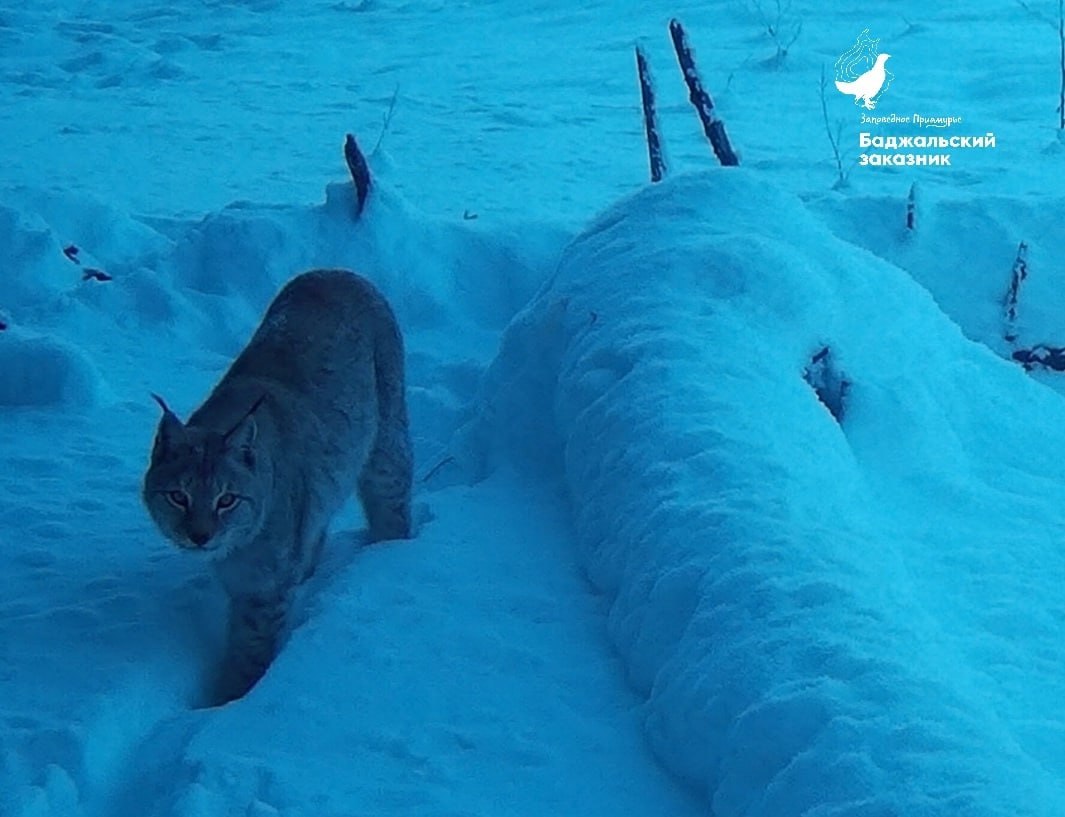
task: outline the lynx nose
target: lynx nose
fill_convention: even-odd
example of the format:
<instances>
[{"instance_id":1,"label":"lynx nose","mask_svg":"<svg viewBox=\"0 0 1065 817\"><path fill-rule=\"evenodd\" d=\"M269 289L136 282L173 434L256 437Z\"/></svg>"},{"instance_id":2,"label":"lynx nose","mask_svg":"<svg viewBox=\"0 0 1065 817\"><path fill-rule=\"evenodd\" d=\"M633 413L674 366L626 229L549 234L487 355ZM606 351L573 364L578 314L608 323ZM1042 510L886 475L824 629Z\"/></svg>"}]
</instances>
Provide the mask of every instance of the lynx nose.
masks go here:
<instances>
[{"instance_id":1,"label":"lynx nose","mask_svg":"<svg viewBox=\"0 0 1065 817\"><path fill-rule=\"evenodd\" d=\"M204 546L210 538L210 534L202 531L193 531L189 533L189 538L192 543L199 547Z\"/></svg>"}]
</instances>

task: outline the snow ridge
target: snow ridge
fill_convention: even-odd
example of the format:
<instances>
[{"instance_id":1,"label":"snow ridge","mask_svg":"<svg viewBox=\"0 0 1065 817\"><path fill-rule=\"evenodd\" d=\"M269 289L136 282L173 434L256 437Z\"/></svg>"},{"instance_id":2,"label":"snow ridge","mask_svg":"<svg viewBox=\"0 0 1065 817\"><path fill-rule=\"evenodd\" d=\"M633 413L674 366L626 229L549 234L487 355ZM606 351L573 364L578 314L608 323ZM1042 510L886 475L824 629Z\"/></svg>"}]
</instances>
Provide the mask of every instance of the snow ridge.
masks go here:
<instances>
[{"instance_id":1,"label":"snow ridge","mask_svg":"<svg viewBox=\"0 0 1065 817\"><path fill-rule=\"evenodd\" d=\"M1060 399L984 348L966 340L921 287L902 271L830 236L794 198L773 192L757 175L727 170L673 179L624 200L593 223L565 252L556 274L510 328L485 382L482 418L468 431L474 453L500 446L516 461L549 472L560 460L589 577L611 598L610 628L634 685L648 700L646 731L666 766L704 790L718 817L782 815L1055 815L1063 809L1060 717L1047 708L1065 689L1054 663L1065 658L1057 623L1065 613L1055 579L1065 566L1056 535L1065 517L1018 501L1021 484L1052 486L1065 478L1062 444L1025 433L1033 419L1063 421ZM848 416L840 427L801 377L811 355L828 344L853 382ZM560 446L558 461L535 448L523 429L546 426ZM1001 618L1010 609L1031 609L1031 621Z\"/></svg>"}]
</instances>

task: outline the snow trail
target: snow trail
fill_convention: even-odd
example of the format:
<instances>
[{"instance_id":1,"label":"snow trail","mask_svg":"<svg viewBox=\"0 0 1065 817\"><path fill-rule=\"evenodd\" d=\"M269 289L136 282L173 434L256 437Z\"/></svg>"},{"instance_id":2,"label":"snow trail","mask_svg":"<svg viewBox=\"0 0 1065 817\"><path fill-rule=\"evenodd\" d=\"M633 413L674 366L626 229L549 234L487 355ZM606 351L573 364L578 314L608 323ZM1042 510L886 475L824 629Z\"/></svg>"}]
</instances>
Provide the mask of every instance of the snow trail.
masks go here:
<instances>
[{"instance_id":1,"label":"snow trail","mask_svg":"<svg viewBox=\"0 0 1065 817\"><path fill-rule=\"evenodd\" d=\"M133 817L137 815L167 814L163 807L169 807L175 802L174 781L180 778L184 752L195 732L200 729L207 716L203 709L168 716L157 723L131 744L123 755L115 758L112 767L107 770L105 780L93 796L89 798L84 810L87 817Z\"/></svg>"},{"instance_id":2,"label":"snow trail","mask_svg":"<svg viewBox=\"0 0 1065 817\"><path fill-rule=\"evenodd\" d=\"M210 817L215 815L528 814L642 815L660 809L681 816L703 813L696 798L659 768L644 742L642 708L606 638L607 611L578 571L568 509L556 483L525 479L504 468L478 484L467 486L452 432L463 422L501 330L544 278L562 237L555 230L527 227L520 246L490 231L426 221L381 184L356 229L352 227L350 184L329 185L325 203L314 208L241 205L194 223L169 222L156 231L111 210L54 194L22 193L15 237L28 236L20 269L54 271L53 291L20 290L5 359L19 375L0 402L31 393L35 405L4 409L0 446L17 468L0 476L0 569L11 585L0 623L4 744L0 762L0 813L14 817ZM296 628L262 682L245 698L218 709L198 709L222 648L225 604L205 562L166 545L139 503L140 482L159 412L148 392L161 391L182 417L197 405L249 335L267 302L290 275L313 266L348 266L372 276L395 306L407 339L409 395L418 466L420 530L414 540L360 548L362 520L353 503L338 519L321 569L301 595ZM61 248L70 240L116 275L113 285L69 284ZM95 240L99 235L122 236L113 246Z\"/></svg>"},{"instance_id":3,"label":"snow trail","mask_svg":"<svg viewBox=\"0 0 1065 817\"><path fill-rule=\"evenodd\" d=\"M307 599L306 618L262 681L246 698L208 714L184 754L185 779L174 783L178 802L212 802L220 815L262 801L286 813L313 806L317 815L348 814L353 806L373 814L534 814L643 815L651 808L678 815L702 813L696 802L657 767L643 742L638 701L625 685L619 662L607 646L605 609L584 583L573 561L571 536L559 498L511 475L501 474L479 486L447 488L428 495L435 518L425 524L415 540L375 545L350 553L351 531L339 533L329 542L334 560ZM269 786L248 788L253 780L269 780Z\"/></svg>"},{"instance_id":4,"label":"snow trail","mask_svg":"<svg viewBox=\"0 0 1065 817\"><path fill-rule=\"evenodd\" d=\"M358 532L343 530L330 538L328 558L304 595L300 622L263 681L245 698L217 709L196 709L196 690L214 645L187 643L177 655L168 641L190 624L179 621L192 611L175 610L150 624L174 629L145 635L138 655L106 654L64 672L82 672L100 691L84 698L75 690L36 700L37 716L68 720L65 748L36 742L23 748L24 757L43 776L38 798L27 796L9 814L20 817L54 814L91 817L212 817L232 814L349 815L354 810L378 814L536 814L645 815L650 808L681 816L703 813L693 794L682 789L657 766L643 740L641 703L625 684L621 664L606 643L606 610L577 569L564 504L555 493L504 472L477 486L444 488L427 495L433 513L414 540L358 548ZM160 558L156 589L180 578L181 553ZM170 589L172 599L194 590L217 607L201 581ZM56 677L63 676L67 650L54 659ZM73 642L87 634L83 628L68 634Z\"/></svg>"}]
</instances>

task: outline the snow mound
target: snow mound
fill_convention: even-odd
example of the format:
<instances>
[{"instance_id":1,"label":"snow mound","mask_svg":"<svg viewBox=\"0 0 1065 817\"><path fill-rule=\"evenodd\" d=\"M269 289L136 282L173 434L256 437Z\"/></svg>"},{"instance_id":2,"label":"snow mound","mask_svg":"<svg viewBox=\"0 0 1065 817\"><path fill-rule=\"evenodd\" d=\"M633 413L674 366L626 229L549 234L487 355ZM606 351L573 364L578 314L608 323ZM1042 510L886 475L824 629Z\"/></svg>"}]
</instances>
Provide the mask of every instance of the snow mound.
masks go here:
<instances>
[{"instance_id":1,"label":"snow mound","mask_svg":"<svg viewBox=\"0 0 1065 817\"><path fill-rule=\"evenodd\" d=\"M41 218L29 216L8 206L0 205L0 281L4 308L9 310L37 303L69 288L78 279L62 257L60 244Z\"/></svg>"},{"instance_id":2,"label":"snow mound","mask_svg":"<svg viewBox=\"0 0 1065 817\"><path fill-rule=\"evenodd\" d=\"M1019 289L1016 320L1008 328L1017 335L1015 346L1028 348L1039 343L1065 347L1065 275L1060 262L1060 249L1065 243L1065 222L1061 217L1065 202L1060 196L985 196L975 198L940 192L919 196L917 229L910 233L903 225L904 197L829 196L814 203L837 234L906 270L934 296L938 304L973 339L1008 357L1014 348L1006 342L1005 302L1020 244L1026 245L1027 275Z\"/></svg>"},{"instance_id":3,"label":"snow mound","mask_svg":"<svg viewBox=\"0 0 1065 817\"><path fill-rule=\"evenodd\" d=\"M530 298L569 236L555 228L528 225L520 237L507 228L479 228L476 221L455 223L426 219L385 184L379 183L357 220L351 182L328 184L324 202L316 206L274 206L240 201L197 222L164 225L173 242L173 252L154 259L155 274L141 283L150 310L139 304L131 313L143 315L167 308L186 316L198 316L195 341L228 358L240 350L275 292L295 274L314 267L352 268L374 281L392 304L406 337L409 396L418 461L437 460L451 434L464 418L465 406L494 350L499 333ZM150 282L160 282L160 298L153 298Z\"/></svg>"},{"instance_id":4,"label":"snow mound","mask_svg":"<svg viewBox=\"0 0 1065 817\"><path fill-rule=\"evenodd\" d=\"M46 407L65 406L85 408L95 404L101 390L102 380L91 360L76 348L53 338L34 336L21 336L12 332L3 332L0 336L0 407Z\"/></svg>"},{"instance_id":5,"label":"snow mound","mask_svg":"<svg viewBox=\"0 0 1065 817\"><path fill-rule=\"evenodd\" d=\"M1065 443L1039 431L1065 423L1062 399L964 335L909 274L833 236L801 203L746 171L725 170L675 178L642 191L605 213L568 247L554 276L510 327L483 384L483 408L465 433L466 455L483 474L504 458L566 481L587 573L611 600L610 629L634 685L648 700L645 727L655 751L668 767L705 791L717 817L783 815L1056 815L1065 810L1065 680L1065 609L1059 589L1065 558L1059 542L1065 513L1054 499L1065 477ZM838 424L802 374L825 346L850 385L843 425Z\"/></svg>"}]
</instances>

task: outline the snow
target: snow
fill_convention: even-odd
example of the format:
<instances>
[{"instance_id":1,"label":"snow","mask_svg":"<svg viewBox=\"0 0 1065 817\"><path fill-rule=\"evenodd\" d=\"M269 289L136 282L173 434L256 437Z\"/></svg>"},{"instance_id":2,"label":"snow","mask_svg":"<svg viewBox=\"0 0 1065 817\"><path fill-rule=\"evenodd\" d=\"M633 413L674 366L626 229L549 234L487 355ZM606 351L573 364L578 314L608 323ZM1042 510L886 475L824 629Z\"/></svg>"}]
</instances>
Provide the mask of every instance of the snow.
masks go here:
<instances>
[{"instance_id":1,"label":"snow","mask_svg":"<svg viewBox=\"0 0 1065 817\"><path fill-rule=\"evenodd\" d=\"M529 415L553 415L588 575L611 598L610 629L635 688L648 698L648 737L666 766L708 793L716 814L1059 814L1062 743L1046 704L1062 699L1062 602L1056 588L1065 565L1055 534L1065 522L1062 511L1029 498L1037 486L1060 484L1065 472L1062 443L1031 428L1060 422L1061 399L983 347L968 341L918 284L897 268L835 238L792 197L771 192L756 174L723 171L669 180L610 209L568 248L555 275L508 330L486 382L488 401L475 435L489 451L510 443L518 460L525 458ZM801 377L803 364L827 342L853 384L842 429Z\"/></svg>"},{"instance_id":2,"label":"snow","mask_svg":"<svg viewBox=\"0 0 1065 817\"><path fill-rule=\"evenodd\" d=\"M31 7L0 5L0 141L11 160L0 169L0 812L3 817L213 817L224 815L807 815L1059 815L1065 811L1065 602L1062 598L1065 380L1011 363L1002 303L1019 242L1030 247L1015 346L1065 345L1059 248L1065 244L1053 31L1019 7L988 2L966 7L784 4L804 30L782 61L749 4L508 3L240 1L117 10L93 0L47 0ZM354 504L336 520L323 565L301 593L292 633L260 685L225 708L204 707L205 682L221 657L225 603L205 564L166 545L139 503L139 484L158 414L151 391L187 417L243 345L273 294L292 275L315 266L347 266L373 279L392 303L405 333L417 483L414 540L361 547L363 522ZM876 111L963 116L962 134L997 133L996 148L955 152L951 168L853 168L850 187L837 189L817 95L818 78L866 27L883 41L895 79ZM716 169L672 63L665 23L680 17L743 167ZM649 187L632 46L639 39L654 71L670 176ZM375 185L359 219L340 151L347 131L367 150ZM833 95L827 105L850 150L860 130L851 100ZM841 423L824 404L841 377L848 382ZM917 230L905 230L905 195L917 181ZM803 377L825 347L833 372Z\"/></svg>"}]
</instances>

